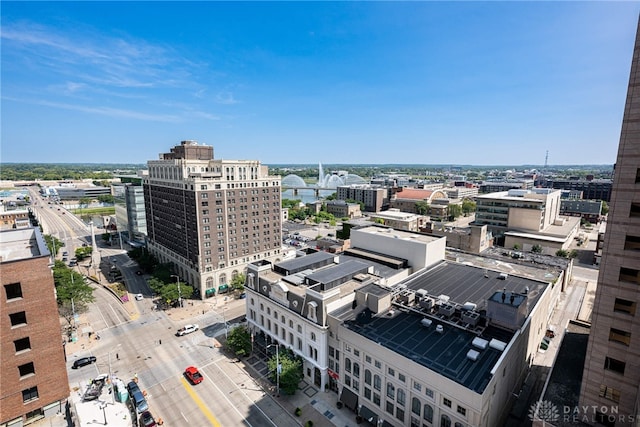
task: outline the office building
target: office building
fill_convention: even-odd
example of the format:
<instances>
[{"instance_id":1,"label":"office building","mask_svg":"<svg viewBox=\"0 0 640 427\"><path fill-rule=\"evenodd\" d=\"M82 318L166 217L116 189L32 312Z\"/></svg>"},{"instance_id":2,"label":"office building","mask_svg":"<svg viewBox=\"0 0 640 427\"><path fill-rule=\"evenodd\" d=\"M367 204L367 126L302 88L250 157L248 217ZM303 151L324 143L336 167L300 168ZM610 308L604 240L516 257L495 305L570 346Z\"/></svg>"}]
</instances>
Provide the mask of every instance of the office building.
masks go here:
<instances>
[{"instance_id":1,"label":"office building","mask_svg":"<svg viewBox=\"0 0 640 427\"><path fill-rule=\"evenodd\" d=\"M638 126L640 119L640 23L635 42L614 177L597 287L580 397L580 407L587 407L594 423L619 426L637 425L640 411L640 314L638 307L640 299L640 134ZM614 416L610 417L612 408L617 412Z\"/></svg>"},{"instance_id":2,"label":"office building","mask_svg":"<svg viewBox=\"0 0 640 427\"><path fill-rule=\"evenodd\" d=\"M256 160L232 160L214 159L213 147L199 144L194 141L183 141L166 153L160 154L159 160L148 161L148 175L143 177L148 239L148 248L162 263L171 262L181 279L191 284L203 297L212 297L218 290L227 288L233 277L243 273L247 263L259 260L275 260L281 257L281 177L269 175L268 168Z\"/></svg>"},{"instance_id":3,"label":"office building","mask_svg":"<svg viewBox=\"0 0 640 427\"><path fill-rule=\"evenodd\" d=\"M50 267L50 254L38 228L22 228L13 230L0 231L0 264L2 288L0 299L0 425L18 427L64 411L69 392L68 380L53 278Z\"/></svg>"},{"instance_id":4,"label":"office building","mask_svg":"<svg viewBox=\"0 0 640 427\"><path fill-rule=\"evenodd\" d=\"M115 202L115 212L117 231L122 234L133 245L141 244L145 243L147 231L144 192L142 184L142 175L140 176L128 177L120 176L120 183L112 183L112 190Z\"/></svg>"},{"instance_id":5,"label":"office building","mask_svg":"<svg viewBox=\"0 0 640 427\"><path fill-rule=\"evenodd\" d=\"M600 200L610 202L613 183L613 180L609 179L594 179L590 180L582 179L549 179L542 182L543 187L566 190L578 191L582 192L582 198L592 200Z\"/></svg>"}]
</instances>

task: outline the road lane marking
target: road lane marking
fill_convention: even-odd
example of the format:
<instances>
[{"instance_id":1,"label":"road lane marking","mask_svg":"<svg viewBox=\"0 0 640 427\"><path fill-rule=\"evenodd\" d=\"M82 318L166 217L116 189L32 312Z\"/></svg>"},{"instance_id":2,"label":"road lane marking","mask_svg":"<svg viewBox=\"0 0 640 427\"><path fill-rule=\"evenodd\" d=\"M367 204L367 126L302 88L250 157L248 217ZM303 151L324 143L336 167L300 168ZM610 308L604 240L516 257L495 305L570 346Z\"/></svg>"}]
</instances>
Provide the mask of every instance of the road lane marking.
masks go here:
<instances>
[{"instance_id":1,"label":"road lane marking","mask_svg":"<svg viewBox=\"0 0 640 427\"><path fill-rule=\"evenodd\" d=\"M184 377L181 377L181 382L185 389L204 415L206 416L213 426L217 427L221 427L220 423L217 420L208 408L200 398L195 392L192 387L187 381Z\"/></svg>"}]
</instances>

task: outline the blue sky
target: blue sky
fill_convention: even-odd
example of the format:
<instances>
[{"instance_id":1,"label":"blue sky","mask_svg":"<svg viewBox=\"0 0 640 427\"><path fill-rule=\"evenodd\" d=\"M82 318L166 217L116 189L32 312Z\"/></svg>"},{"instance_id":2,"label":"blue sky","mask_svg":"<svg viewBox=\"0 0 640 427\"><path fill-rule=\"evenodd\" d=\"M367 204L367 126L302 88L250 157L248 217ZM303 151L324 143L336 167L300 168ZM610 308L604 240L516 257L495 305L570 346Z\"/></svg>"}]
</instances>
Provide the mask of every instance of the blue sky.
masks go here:
<instances>
[{"instance_id":1,"label":"blue sky","mask_svg":"<svg viewBox=\"0 0 640 427\"><path fill-rule=\"evenodd\" d=\"M1 2L1 162L144 163L188 138L214 147L215 158L256 159L266 164L301 163L372 163L505 165L544 164L547 149L550 164L610 164L615 163L640 5L636 2L37 2Z\"/></svg>"}]
</instances>

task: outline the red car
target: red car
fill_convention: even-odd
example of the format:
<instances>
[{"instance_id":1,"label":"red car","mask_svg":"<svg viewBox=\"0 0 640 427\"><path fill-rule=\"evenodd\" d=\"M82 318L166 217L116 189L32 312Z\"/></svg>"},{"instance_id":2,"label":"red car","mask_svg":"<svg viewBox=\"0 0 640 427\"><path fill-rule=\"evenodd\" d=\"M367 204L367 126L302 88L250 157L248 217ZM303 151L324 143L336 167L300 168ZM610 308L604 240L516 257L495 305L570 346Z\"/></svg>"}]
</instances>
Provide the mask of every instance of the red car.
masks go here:
<instances>
[{"instance_id":1,"label":"red car","mask_svg":"<svg viewBox=\"0 0 640 427\"><path fill-rule=\"evenodd\" d=\"M200 373L196 367L191 366L186 368L185 373L186 377L190 380L193 385L198 384L202 382L204 378Z\"/></svg>"}]
</instances>

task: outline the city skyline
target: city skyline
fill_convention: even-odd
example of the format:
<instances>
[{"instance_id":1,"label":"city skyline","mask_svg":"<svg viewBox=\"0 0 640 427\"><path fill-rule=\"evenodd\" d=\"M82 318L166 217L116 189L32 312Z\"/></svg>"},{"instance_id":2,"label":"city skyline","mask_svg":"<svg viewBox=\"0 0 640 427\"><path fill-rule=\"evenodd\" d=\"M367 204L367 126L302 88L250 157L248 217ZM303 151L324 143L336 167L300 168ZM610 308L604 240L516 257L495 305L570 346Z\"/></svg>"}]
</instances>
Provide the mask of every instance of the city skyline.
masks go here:
<instances>
[{"instance_id":1,"label":"city skyline","mask_svg":"<svg viewBox=\"0 0 640 427\"><path fill-rule=\"evenodd\" d=\"M2 2L2 163L145 163L165 148L188 138L213 147L216 158L258 159L264 164L310 164L305 159L318 159L322 164L543 165L548 150L548 165L614 164L617 150L639 7L637 3L547 2L540 3L376 2L365 3L175 2Z\"/></svg>"}]
</instances>

